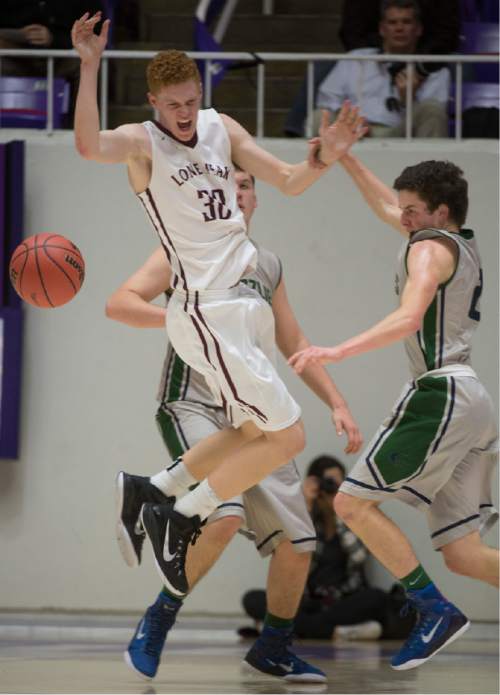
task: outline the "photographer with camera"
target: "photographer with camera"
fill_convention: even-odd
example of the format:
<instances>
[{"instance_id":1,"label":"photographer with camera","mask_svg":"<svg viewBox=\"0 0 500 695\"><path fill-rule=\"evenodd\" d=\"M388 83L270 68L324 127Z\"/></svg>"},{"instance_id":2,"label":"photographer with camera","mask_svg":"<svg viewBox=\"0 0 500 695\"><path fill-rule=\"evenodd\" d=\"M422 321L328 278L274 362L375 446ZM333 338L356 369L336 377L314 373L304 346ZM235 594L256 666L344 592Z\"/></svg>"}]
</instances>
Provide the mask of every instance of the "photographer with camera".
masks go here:
<instances>
[{"instance_id":1,"label":"photographer with camera","mask_svg":"<svg viewBox=\"0 0 500 695\"><path fill-rule=\"evenodd\" d=\"M414 622L414 614L400 617L400 612L405 602L404 594L396 584L390 592L369 586L365 576L364 567L368 554L360 540L336 517L333 507L333 499L345 476L345 469L342 463L332 456L323 455L313 460L309 466L303 485L304 494L317 535L317 547L314 553L305 591L295 622L295 633L301 638L324 639L399 639L408 636ZM246 613L258 623L262 621L266 611L265 594L264 590L251 590L243 596L243 605ZM251 631L243 629L239 632L244 636Z\"/></svg>"},{"instance_id":2,"label":"photographer with camera","mask_svg":"<svg viewBox=\"0 0 500 695\"><path fill-rule=\"evenodd\" d=\"M340 60L321 84L318 91L317 107L336 113L347 98L354 105L359 106L369 126L369 135L375 137L401 137L405 135L405 107L407 89L411 90L413 105L413 137L447 137L448 131L446 107L449 95L450 80L449 69L442 64L416 63L410 84L405 62L388 62ZM419 40L422 34L419 4L415 0L383 0L379 32L382 42L382 49L370 47L350 51L350 55L401 54L417 54Z\"/></svg>"}]
</instances>

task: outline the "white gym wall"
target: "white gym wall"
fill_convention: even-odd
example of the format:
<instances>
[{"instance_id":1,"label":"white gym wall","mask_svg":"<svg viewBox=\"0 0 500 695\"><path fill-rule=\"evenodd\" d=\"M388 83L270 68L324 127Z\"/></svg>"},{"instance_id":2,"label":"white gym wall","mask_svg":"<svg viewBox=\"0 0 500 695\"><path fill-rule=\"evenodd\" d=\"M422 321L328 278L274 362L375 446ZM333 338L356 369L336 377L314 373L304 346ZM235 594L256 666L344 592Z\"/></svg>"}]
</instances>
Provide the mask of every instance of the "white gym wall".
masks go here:
<instances>
[{"instance_id":1,"label":"white gym wall","mask_svg":"<svg viewBox=\"0 0 500 695\"><path fill-rule=\"evenodd\" d=\"M128 185L125 167L88 163L77 156L69 133L46 136L26 131L26 235L47 231L64 234L79 246L86 260L86 279L80 294L67 306L53 310L39 310L26 306L21 425L21 453L18 461L0 460L0 609L35 609L140 610L153 600L161 585L147 546L142 568L134 571L124 566L114 540L114 477L120 469L143 474L155 473L168 461L154 421L156 391L165 348L164 332L131 329L104 318L105 298L143 262L158 243ZM370 326L395 307L394 280L395 258L402 239L375 218L339 166L301 197L287 198L264 185L257 185L259 206L252 223L252 236L282 257L289 298L307 335L315 344L332 345ZM390 184L405 166L429 158L448 158L463 168L471 186L468 225L477 232L483 259L485 279L481 321L473 352L473 363L498 406L498 143L487 141L423 141L412 143L393 141L360 143L355 152L384 180ZM402 346L398 345L347 361L330 369L368 440L396 398L408 374ZM267 567L250 543L239 536L186 603L185 612L239 613L241 596L246 589L264 586ZM476 619L498 619L498 599L496 590L448 573L439 554L432 550L423 516L395 502L385 507L409 534L425 567L452 600ZM302 471L316 454L333 453L351 466L356 459L343 455L344 439L337 438L327 411L283 363L282 376L303 408L308 444L297 462ZM264 145L286 161L297 162L306 154L304 141L267 140ZM374 562L370 574L375 582L388 587L391 578ZM0 141L13 140L12 131L0 131ZM496 529L487 536L490 545L499 542Z\"/></svg>"}]
</instances>

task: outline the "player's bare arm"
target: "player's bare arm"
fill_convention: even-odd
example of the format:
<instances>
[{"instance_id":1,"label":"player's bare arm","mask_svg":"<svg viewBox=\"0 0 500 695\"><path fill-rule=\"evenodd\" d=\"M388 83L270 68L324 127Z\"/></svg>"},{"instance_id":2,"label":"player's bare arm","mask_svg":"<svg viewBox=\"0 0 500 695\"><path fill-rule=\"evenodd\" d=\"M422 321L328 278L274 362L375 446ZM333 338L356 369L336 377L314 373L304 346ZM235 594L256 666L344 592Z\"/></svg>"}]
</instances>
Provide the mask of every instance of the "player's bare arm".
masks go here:
<instances>
[{"instance_id":1,"label":"player's bare arm","mask_svg":"<svg viewBox=\"0 0 500 695\"><path fill-rule=\"evenodd\" d=\"M332 413L332 420L339 436L345 432L348 440L345 450L345 454L356 453L362 445L362 436L345 400L326 370L321 364L311 363L304 370L301 377L306 384L330 409ZM286 359L298 351L308 348L310 343L304 334L289 303L283 278L274 293L272 304L276 327L276 342L281 352Z\"/></svg>"},{"instance_id":2,"label":"player's bare arm","mask_svg":"<svg viewBox=\"0 0 500 695\"><path fill-rule=\"evenodd\" d=\"M399 308L366 331L334 347L311 346L295 354L289 359L289 363L299 375L309 363L314 362L321 364L336 363L350 357L383 347L407 337L420 330L424 316L440 285L446 282L453 274L456 262L456 253L453 242L445 242L434 240L425 240L412 245L407 256L408 280L404 289Z\"/></svg>"},{"instance_id":3,"label":"player's bare arm","mask_svg":"<svg viewBox=\"0 0 500 695\"><path fill-rule=\"evenodd\" d=\"M363 197L375 214L384 222L388 224L405 236L408 236L408 231L401 223L401 211L398 204L398 198L395 192L385 184L367 167L355 156L349 152L340 159L340 163L353 180Z\"/></svg>"},{"instance_id":4,"label":"player's bare arm","mask_svg":"<svg viewBox=\"0 0 500 695\"><path fill-rule=\"evenodd\" d=\"M133 183L135 183L134 169L140 169L141 162L146 162L150 159L149 142L142 126L138 124L123 125L114 130L100 131L97 97L97 83L101 57L106 45L109 28L109 20L105 20L99 33L95 33L94 28L103 19L99 11L91 17L87 12L73 24L71 35L73 46L80 56L80 80L76 102L74 127L76 148L82 157L102 163L126 163L131 165Z\"/></svg>"},{"instance_id":5,"label":"player's bare arm","mask_svg":"<svg viewBox=\"0 0 500 695\"><path fill-rule=\"evenodd\" d=\"M320 168L314 167L307 161L297 164L289 164L280 160L259 146L248 132L239 124L227 115L221 115L231 142L232 154L232 159L243 169L254 175L258 179L264 181L277 188L286 195L298 195L302 193L325 173L329 166L346 153L349 148L363 135L363 120L356 109L346 106L344 113L344 119L334 124L325 124L321 140L322 144L322 155L327 166Z\"/></svg>"},{"instance_id":6,"label":"player's bare arm","mask_svg":"<svg viewBox=\"0 0 500 695\"><path fill-rule=\"evenodd\" d=\"M106 304L106 313L107 317L136 328L164 328L166 320L166 308L152 304L153 300L167 290L170 286L171 270L164 249L159 247L137 271L110 296Z\"/></svg>"}]
</instances>

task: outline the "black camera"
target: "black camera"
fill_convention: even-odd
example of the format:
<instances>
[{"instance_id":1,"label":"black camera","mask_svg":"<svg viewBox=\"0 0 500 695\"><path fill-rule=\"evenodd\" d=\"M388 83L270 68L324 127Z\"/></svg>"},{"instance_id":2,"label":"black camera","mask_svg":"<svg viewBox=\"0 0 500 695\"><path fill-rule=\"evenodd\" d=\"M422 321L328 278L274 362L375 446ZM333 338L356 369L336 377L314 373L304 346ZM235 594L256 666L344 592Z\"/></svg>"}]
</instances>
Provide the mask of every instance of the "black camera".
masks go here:
<instances>
[{"instance_id":1,"label":"black camera","mask_svg":"<svg viewBox=\"0 0 500 695\"><path fill-rule=\"evenodd\" d=\"M319 490L328 494L333 495L337 493L339 486L333 478L329 477L323 477L319 479Z\"/></svg>"}]
</instances>

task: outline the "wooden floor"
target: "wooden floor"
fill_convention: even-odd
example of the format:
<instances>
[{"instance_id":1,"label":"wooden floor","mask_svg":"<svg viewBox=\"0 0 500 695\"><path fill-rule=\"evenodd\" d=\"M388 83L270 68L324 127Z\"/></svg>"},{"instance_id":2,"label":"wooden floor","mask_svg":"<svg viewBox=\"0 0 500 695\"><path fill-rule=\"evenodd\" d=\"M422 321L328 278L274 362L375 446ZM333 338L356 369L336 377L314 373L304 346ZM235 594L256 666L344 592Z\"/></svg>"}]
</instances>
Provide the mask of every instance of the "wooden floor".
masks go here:
<instances>
[{"instance_id":1,"label":"wooden floor","mask_svg":"<svg viewBox=\"0 0 500 695\"><path fill-rule=\"evenodd\" d=\"M293 685L271 678L251 677L241 672L241 661L250 643L239 642L233 627L218 621L184 621L169 637L157 677L152 681L142 681L123 662L122 653L136 621L123 619L104 628L102 615L94 626L91 619L77 625L44 620L38 624L31 618L19 622L4 615L0 620L0 693L210 693L215 694L236 693L499 693L498 660L498 641L495 637L496 626L489 625L483 630L474 625L470 632L419 669L399 673L389 668L389 658L398 645L387 642L296 643L296 652L326 671L329 683L323 685Z\"/></svg>"}]
</instances>

